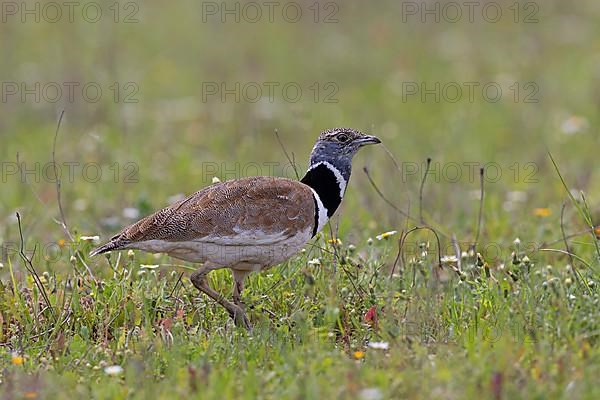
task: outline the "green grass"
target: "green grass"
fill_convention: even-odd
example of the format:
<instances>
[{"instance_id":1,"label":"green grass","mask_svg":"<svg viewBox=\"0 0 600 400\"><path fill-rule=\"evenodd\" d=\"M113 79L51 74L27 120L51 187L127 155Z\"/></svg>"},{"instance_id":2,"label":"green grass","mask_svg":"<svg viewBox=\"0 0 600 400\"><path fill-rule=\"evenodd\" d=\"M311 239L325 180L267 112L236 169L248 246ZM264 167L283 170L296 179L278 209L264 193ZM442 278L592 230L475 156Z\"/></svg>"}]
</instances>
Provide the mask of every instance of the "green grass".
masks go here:
<instances>
[{"instance_id":1,"label":"green grass","mask_svg":"<svg viewBox=\"0 0 600 400\"><path fill-rule=\"evenodd\" d=\"M139 3L139 23L125 24L112 22L0 23L1 82L98 82L105 92L100 102L74 101L2 101L0 112L2 179L0 183L0 398L350 398L497 399L530 398L598 399L600 310L598 306L600 263L597 240L590 231L600 223L600 191L597 58L600 13L594 0L570 4L554 0L539 3L538 23L524 24L503 18L499 23L402 23L401 2L384 1L379 8L353 1L339 4L338 24L314 24L309 17L297 23L202 23L200 2L186 1L167 6L156 2ZM142 216L167 204L174 195L192 193L213 180L258 174L294 176L273 133L275 128L302 171L318 131L335 126L352 126L380 137L401 168L378 145L362 150L355 160L353 176L341 209L320 237L287 263L250 277L243 299L255 328L249 333L235 328L224 310L198 293L187 278L194 265L139 252L88 258L93 243L81 237L99 235L102 241L133 220L124 209L136 208ZM500 102L402 99L401 83L501 82L505 91ZM305 93L295 104L277 95L274 102L202 100L202 84L206 83L297 82ZM440 234L441 256L454 256L459 245L461 268L447 258L440 270L436 237L426 230L416 230L403 240L403 257L397 257L401 236L419 223L419 190L428 156L434 161L423 190L423 217ZM57 116L65 109L65 117L58 137L56 159L62 170L61 200L73 242L62 229L50 163ZM475 251L480 189L477 171L480 165L501 169L500 179L486 179L481 232ZM509 87L513 82L538 84L537 103L515 102ZM115 102L109 85L135 83L138 103ZM337 103L315 102L310 87L317 81L321 97L326 83L335 83ZM230 297L232 281L228 271L212 272L210 284ZM411 219L394 210L375 192L363 170L365 166L384 196ZM15 214L21 214L26 264L19 253L21 239ZM459 163L462 175L455 181L444 168ZM27 179L11 169L18 157ZM394 229L399 232L381 241L375 236ZM573 257L564 254L563 228ZM387 350L368 346L373 342L387 343ZM577 133L564 133L569 120ZM76 163L71 176L66 163ZM91 180L98 167L103 176ZM110 375L111 365L123 369Z\"/></svg>"},{"instance_id":2,"label":"green grass","mask_svg":"<svg viewBox=\"0 0 600 400\"><path fill-rule=\"evenodd\" d=\"M99 283L76 273L44 273L41 278L56 316L52 317L32 279L4 283L0 305L3 318L3 392L19 397L33 391L48 399L76 391L80 397L108 398L189 397L207 398L306 397L354 397L362 390L375 387L384 397L465 398L483 392L486 397L561 397L594 398L599 393L594 378L598 374L597 319L598 294L594 270L554 267L532 263L515 246L515 260L501 267L490 267L482 260L465 253L460 276L447 267L432 277L431 268L437 258L423 243L421 255L389 277L389 260L395 250L395 239L358 244L362 251L343 244L334 250L320 238L316 244L323 249L299 256L265 274L253 276L244 299L255 327L251 333L236 329L223 310L203 297L185 280L179 280L179 269L143 267L145 262L157 262L151 256L133 255L111 260L112 274L103 272ZM212 274L210 284L227 294L232 283L229 274L222 271ZM118 364L125 370L117 376L108 375L104 368ZM85 254L91 245L81 241L70 249ZM369 348L371 342L387 342L389 349ZM364 319L370 308L375 306L376 318ZM80 262L73 263L75 271L84 271Z\"/></svg>"}]
</instances>

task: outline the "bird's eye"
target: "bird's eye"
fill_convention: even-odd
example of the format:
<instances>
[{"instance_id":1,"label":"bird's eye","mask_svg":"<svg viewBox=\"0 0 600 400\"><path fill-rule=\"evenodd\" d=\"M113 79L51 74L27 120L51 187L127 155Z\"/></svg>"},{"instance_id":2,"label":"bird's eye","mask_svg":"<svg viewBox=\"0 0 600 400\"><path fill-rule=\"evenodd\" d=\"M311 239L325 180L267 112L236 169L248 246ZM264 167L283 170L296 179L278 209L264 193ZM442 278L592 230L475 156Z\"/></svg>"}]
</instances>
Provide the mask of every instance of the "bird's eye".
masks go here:
<instances>
[{"instance_id":1,"label":"bird's eye","mask_svg":"<svg viewBox=\"0 0 600 400\"><path fill-rule=\"evenodd\" d=\"M337 140L342 143L345 143L349 141L349 136L346 134L342 134L344 133L337 135Z\"/></svg>"}]
</instances>

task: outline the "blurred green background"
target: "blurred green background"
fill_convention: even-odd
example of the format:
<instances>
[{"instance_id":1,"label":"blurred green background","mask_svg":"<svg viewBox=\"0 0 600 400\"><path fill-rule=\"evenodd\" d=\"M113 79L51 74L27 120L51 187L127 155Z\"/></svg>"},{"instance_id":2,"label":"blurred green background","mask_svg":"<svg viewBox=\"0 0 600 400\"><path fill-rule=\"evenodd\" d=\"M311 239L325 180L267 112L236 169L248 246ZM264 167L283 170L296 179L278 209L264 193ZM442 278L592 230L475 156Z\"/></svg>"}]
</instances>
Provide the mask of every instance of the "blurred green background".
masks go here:
<instances>
[{"instance_id":1,"label":"blurred green background","mask_svg":"<svg viewBox=\"0 0 600 400\"><path fill-rule=\"evenodd\" d=\"M589 232L592 223L600 236L599 108L600 104L600 2L595 0L481 1L297 1L291 2L132 1L54 2L28 0L0 2L0 397L5 398L285 398L598 398L600 315L598 311L598 243ZM141 252L89 259L90 235L103 242L125 225L219 179L272 174L296 178L275 135L275 129L302 174L319 131L345 125L379 136L385 145L365 147L355 158L352 182L331 227L287 263L249 278L243 299L255 328L251 334L236 330L221 306L196 293L186 274L195 266ZM52 160L56 125L64 109L55 155L62 176L61 199L73 243L61 228ZM586 226L548 157L551 152L570 192L584 191L594 220ZM439 231L443 249L439 253L430 231L419 230L404 243L398 264L397 239L420 221L422 207L424 222ZM211 286L229 298L231 281L228 271L211 272ZM479 166L485 166L482 235L474 248L480 199ZM26 253L33 258L28 270L18 254L17 210L21 214ZM563 226L571 255L562 254L561 211L565 203ZM419 191L428 157L432 162L420 205ZM386 199L371 186L364 166ZM437 269L438 256L445 256L444 269ZM341 242L330 240L337 228Z\"/></svg>"},{"instance_id":2,"label":"blurred green background","mask_svg":"<svg viewBox=\"0 0 600 400\"><path fill-rule=\"evenodd\" d=\"M496 2L503 15L491 23L495 11L483 7L490 2L477 3L471 17L465 6L459 19L446 2L359 1L331 2L297 1L276 3L271 16L265 3L180 1L171 5L161 1L76 3L71 19L68 8L61 6L62 18L44 2L4 2L0 33L2 96L0 107L0 158L3 162L0 203L0 237L4 243L19 241L14 212L21 211L28 240L49 242L65 238L60 226L52 170L43 168L52 160L52 146L58 114L66 110L55 153L63 175L62 198L68 224L76 233L101 235L102 240L136 218L165 205L177 195L188 194L210 183L213 175L220 178L271 173L294 177L274 134L275 128L302 171L313 143L320 130L345 125L378 135L397 161L399 169L381 146L365 149L355 159L353 179L337 221L342 234L360 240L383 231L402 228L406 221L376 194L362 170L365 165L385 195L400 208L418 216L418 191L426 159L431 156L434 167L425 187L423 205L427 221L447 234L456 233L460 240L472 240L477 219L479 183L475 166L491 163L501 171L501 179L487 178L483 235L487 241L510 241L518 235L537 241L560 238L558 219L566 195L546 153L551 150L572 190L585 190L595 211L600 197L598 110L600 103L600 2L588 0L569 3L557 0L538 2ZM481 88L488 83L503 89L496 102L485 99ZM289 98L281 89L286 85L302 88L298 101ZM29 185L13 170L18 156L28 174ZM583 228L568 209L567 219L571 232ZM468 97L465 83L477 82L472 101ZM439 83L438 99L420 89L435 89ZM65 81L76 85L71 99ZM438 5L437 15L421 13ZM406 92L414 84L420 88L416 95ZM64 178L72 162L74 178ZM453 87L464 89L456 102ZM102 95L95 99L94 87L101 87ZM56 100L55 86L62 88L62 95ZM81 92L85 84L93 86L87 94ZM262 98L256 98L256 87L262 88ZM222 85L234 92L223 96ZM103 14L93 23L97 8ZM269 99L268 84L275 88ZM217 86L217 95L206 91ZM274 170L264 163L278 163ZM263 14L257 19L256 4ZM303 15L294 19L297 8ZM101 179L93 179L100 169Z\"/></svg>"}]
</instances>

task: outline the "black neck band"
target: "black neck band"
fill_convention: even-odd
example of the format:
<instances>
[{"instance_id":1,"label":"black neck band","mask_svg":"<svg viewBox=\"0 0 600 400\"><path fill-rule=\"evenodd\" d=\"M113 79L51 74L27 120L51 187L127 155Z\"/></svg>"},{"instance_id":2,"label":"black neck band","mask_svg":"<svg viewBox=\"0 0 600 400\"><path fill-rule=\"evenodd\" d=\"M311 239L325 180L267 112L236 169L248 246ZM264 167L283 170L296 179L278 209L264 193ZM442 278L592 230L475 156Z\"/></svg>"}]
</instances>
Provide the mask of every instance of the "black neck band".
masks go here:
<instances>
[{"instance_id":1,"label":"black neck band","mask_svg":"<svg viewBox=\"0 0 600 400\"><path fill-rule=\"evenodd\" d=\"M324 164L320 164L315 167L311 168L302 179L301 182L309 186L317 193L327 212L327 216L330 218L334 213L342 201L340 185L334 172ZM314 211L318 214L318 210Z\"/></svg>"}]
</instances>

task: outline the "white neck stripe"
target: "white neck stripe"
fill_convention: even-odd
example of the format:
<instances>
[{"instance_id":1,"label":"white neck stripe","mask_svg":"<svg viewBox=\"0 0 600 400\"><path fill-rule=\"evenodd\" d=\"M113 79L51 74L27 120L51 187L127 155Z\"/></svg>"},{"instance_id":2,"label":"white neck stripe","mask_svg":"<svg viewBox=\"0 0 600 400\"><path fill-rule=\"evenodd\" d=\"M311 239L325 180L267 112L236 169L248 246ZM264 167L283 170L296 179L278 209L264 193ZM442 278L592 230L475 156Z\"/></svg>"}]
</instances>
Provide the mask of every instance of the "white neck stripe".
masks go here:
<instances>
[{"instance_id":1,"label":"white neck stripe","mask_svg":"<svg viewBox=\"0 0 600 400\"><path fill-rule=\"evenodd\" d=\"M323 204L318 194L315 190L311 188L311 189L313 193L315 201L316 199L317 210L315 210L316 215L318 215L318 221L317 228L315 232L316 233L320 231L328 221L328 211Z\"/></svg>"}]
</instances>

